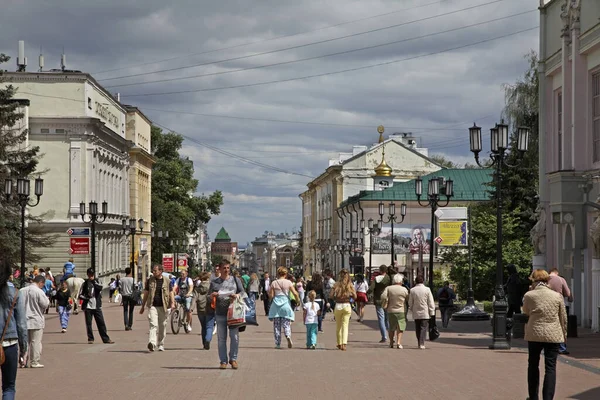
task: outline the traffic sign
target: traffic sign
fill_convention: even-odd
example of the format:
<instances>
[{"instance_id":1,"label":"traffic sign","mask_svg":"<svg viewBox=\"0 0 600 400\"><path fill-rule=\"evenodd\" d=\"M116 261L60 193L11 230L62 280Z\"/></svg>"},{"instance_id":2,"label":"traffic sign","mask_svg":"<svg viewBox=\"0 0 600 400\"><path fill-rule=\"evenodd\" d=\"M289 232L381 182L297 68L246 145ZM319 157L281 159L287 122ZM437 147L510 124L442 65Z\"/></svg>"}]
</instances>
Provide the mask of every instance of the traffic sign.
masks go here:
<instances>
[{"instance_id":1,"label":"traffic sign","mask_svg":"<svg viewBox=\"0 0 600 400\"><path fill-rule=\"evenodd\" d=\"M444 240L439 236L434 239L437 244L439 244Z\"/></svg>"},{"instance_id":2,"label":"traffic sign","mask_svg":"<svg viewBox=\"0 0 600 400\"><path fill-rule=\"evenodd\" d=\"M90 253L90 237L82 237L80 238L70 238L70 243L69 254L86 255Z\"/></svg>"},{"instance_id":3,"label":"traffic sign","mask_svg":"<svg viewBox=\"0 0 600 400\"><path fill-rule=\"evenodd\" d=\"M174 271L174 267L173 263L174 259L174 255L171 253L164 253L162 259L163 271L168 272L172 272Z\"/></svg>"},{"instance_id":4,"label":"traffic sign","mask_svg":"<svg viewBox=\"0 0 600 400\"><path fill-rule=\"evenodd\" d=\"M90 228L69 228L66 232L71 236L89 236L90 234Z\"/></svg>"}]
</instances>

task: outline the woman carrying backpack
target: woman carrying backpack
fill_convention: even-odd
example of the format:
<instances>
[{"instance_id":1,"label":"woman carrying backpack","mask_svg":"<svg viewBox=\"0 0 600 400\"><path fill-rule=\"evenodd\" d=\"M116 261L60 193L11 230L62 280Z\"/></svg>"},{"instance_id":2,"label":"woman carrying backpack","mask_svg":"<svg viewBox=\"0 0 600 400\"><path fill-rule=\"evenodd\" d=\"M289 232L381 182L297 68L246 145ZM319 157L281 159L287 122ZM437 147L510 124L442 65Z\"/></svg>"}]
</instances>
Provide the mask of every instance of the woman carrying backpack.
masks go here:
<instances>
[{"instance_id":1,"label":"woman carrying backpack","mask_svg":"<svg viewBox=\"0 0 600 400\"><path fill-rule=\"evenodd\" d=\"M447 328L450 319L454 308L453 300L457 297L450 287L448 281L445 281L443 287L439 289L437 294L440 311L442 318L442 324L443 328Z\"/></svg>"}]
</instances>

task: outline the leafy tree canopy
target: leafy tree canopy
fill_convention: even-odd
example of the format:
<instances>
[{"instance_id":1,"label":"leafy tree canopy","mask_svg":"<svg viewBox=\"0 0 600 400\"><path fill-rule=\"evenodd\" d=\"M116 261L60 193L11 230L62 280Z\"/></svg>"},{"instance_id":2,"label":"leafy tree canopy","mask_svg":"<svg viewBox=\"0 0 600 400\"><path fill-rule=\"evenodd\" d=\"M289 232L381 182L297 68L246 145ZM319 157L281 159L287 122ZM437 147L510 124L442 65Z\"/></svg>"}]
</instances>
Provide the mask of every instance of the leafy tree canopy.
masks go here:
<instances>
[{"instance_id":1,"label":"leafy tree canopy","mask_svg":"<svg viewBox=\"0 0 600 400\"><path fill-rule=\"evenodd\" d=\"M152 126L152 151L156 161L153 167L152 184L152 219L155 230L169 231L170 239L185 238L187 234L192 234L196 232L200 225L208 223L213 215L218 215L223 202L222 192L217 191L207 196L203 194L199 196L195 195L199 183L194 177L194 166L192 160L179 154L183 141L182 136L174 132L163 133L159 127ZM153 251L153 260L160 260L162 253L171 249L169 240L154 240ZM177 249L181 252L188 249Z\"/></svg>"}]
</instances>

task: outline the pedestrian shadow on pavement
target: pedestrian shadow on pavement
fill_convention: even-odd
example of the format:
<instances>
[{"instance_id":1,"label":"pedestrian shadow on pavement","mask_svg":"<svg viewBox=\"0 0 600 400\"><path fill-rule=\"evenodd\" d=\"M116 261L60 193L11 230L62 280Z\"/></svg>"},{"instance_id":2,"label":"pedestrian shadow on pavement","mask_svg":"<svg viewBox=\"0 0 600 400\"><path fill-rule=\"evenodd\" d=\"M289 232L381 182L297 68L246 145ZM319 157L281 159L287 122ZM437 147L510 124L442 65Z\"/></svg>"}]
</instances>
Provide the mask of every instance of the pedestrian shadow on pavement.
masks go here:
<instances>
[{"instance_id":1,"label":"pedestrian shadow on pavement","mask_svg":"<svg viewBox=\"0 0 600 400\"><path fill-rule=\"evenodd\" d=\"M175 367L161 367L162 369L177 370L220 370L220 366L212 367L205 367L199 366L201 367L187 366L177 366Z\"/></svg>"},{"instance_id":2,"label":"pedestrian shadow on pavement","mask_svg":"<svg viewBox=\"0 0 600 400\"><path fill-rule=\"evenodd\" d=\"M149 354L151 353L147 350L109 350L106 352L113 353L145 353Z\"/></svg>"},{"instance_id":3,"label":"pedestrian shadow on pavement","mask_svg":"<svg viewBox=\"0 0 600 400\"><path fill-rule=\"evenodd\" d=\"M568 399L581 400L595 400L600 399L600 387L596 387L598 388L591 389L581 393L571 396L568 397Z\"/></svg>"}]
</instances>

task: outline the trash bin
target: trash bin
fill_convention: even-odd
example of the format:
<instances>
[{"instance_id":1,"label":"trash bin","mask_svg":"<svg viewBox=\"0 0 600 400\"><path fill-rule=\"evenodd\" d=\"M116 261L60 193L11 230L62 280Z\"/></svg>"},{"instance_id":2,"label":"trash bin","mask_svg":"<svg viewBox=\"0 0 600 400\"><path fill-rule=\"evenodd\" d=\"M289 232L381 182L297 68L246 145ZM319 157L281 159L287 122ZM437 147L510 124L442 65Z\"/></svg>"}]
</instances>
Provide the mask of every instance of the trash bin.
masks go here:
<instances>
[{"instance_id":1,"label":"trash bin","mask_svg":"<svg viewBox=\"0 0 600 400\"><path fill-rule=\"evenodd\" d=\"M526 324L528 320L528 316L524 314L514 314L513 317L513 338L518 339L522 339L524 338L525 330L525 324Z\"/></svg>"}]
</instances>

